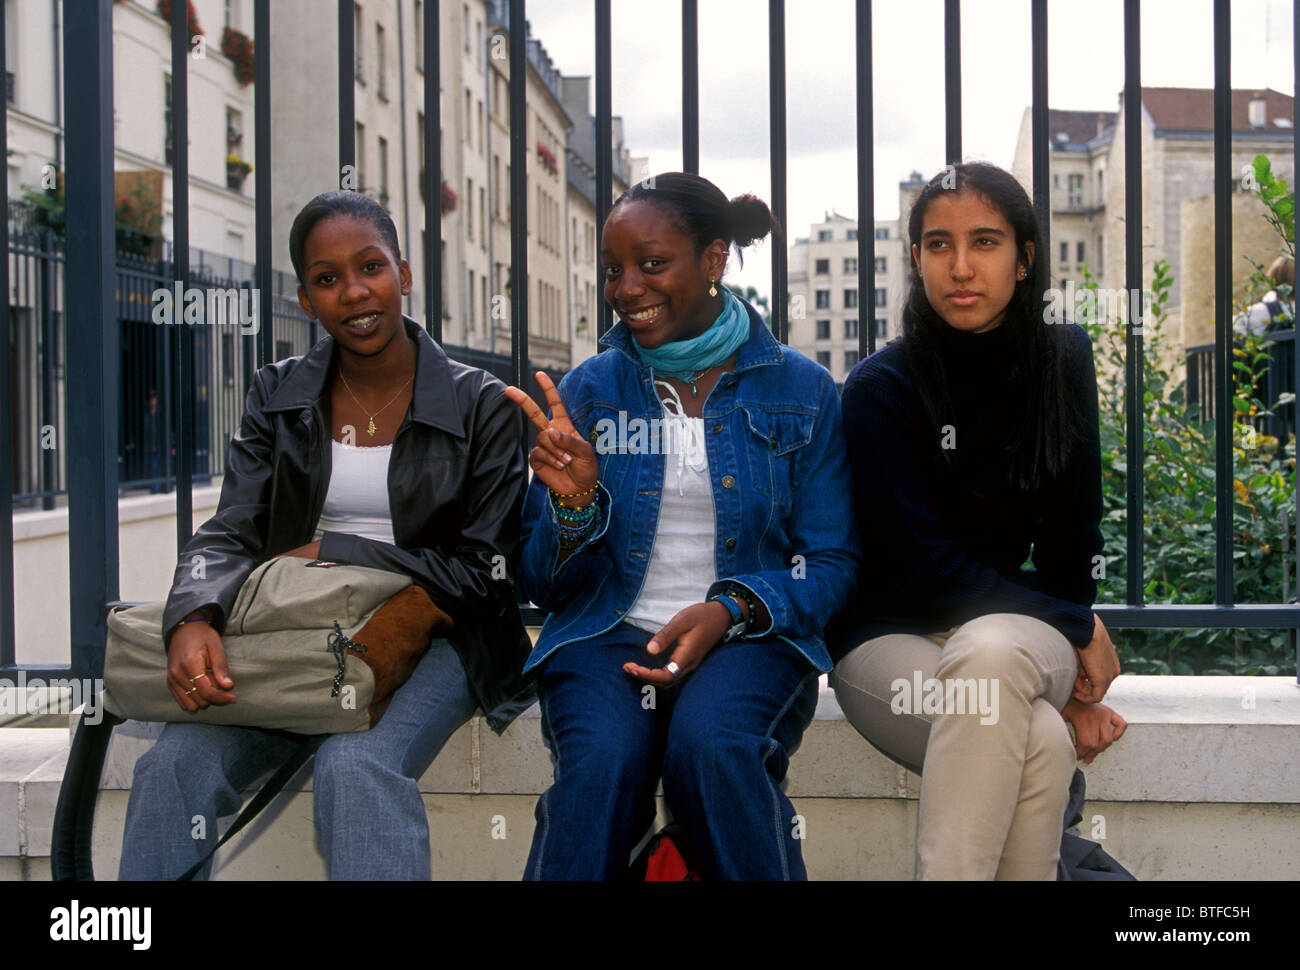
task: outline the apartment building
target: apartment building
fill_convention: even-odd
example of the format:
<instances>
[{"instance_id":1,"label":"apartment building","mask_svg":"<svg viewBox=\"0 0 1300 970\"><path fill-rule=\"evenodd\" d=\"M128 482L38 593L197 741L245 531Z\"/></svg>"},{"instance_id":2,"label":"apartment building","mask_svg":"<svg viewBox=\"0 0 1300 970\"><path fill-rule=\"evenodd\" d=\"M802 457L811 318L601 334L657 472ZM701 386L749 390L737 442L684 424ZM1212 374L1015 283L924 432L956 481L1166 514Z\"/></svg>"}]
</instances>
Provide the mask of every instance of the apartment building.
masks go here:
<instances>
[{"instance_id":1,"label":"apartment building","mask_svg":"<svg viewBox=\"0 0 1300 970\"><path fill-rule=\"evenodd\" d=\"M877 221L874 226L875 264L870 270L874 295L874 316L864 322L865 307L859 305L860 271L866 268L858 266L858 221L830 211L822 222L811 225L808 237L796 239L790 250L789 265L790 320L789 344L827 368L840 384L859 359L859 331L862 326L874 327L877 347L898 336L905 281L904 247L895 221Z\"/></svg>"}]
</instances>

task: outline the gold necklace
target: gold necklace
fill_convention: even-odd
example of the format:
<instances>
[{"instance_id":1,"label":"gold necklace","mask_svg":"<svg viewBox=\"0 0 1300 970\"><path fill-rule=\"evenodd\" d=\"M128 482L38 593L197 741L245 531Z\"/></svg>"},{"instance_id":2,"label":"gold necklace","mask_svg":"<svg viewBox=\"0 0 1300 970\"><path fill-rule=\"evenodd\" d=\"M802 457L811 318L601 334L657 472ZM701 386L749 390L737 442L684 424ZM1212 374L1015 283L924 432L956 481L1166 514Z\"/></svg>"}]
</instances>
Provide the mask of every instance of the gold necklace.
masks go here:
<instances>
[{"instance_id":1,"label":"gold necklace","mask_svg":"<svg viewBox=\"0 0 1300 970\"><path fill-rule=\"evenodd\" d=\"M376 435L377 429L374 418L400 397L406 387L413 380L414 374L405 381L395 396L382 407L371 415L356 397L346 379L340 366L338 373L349 394L361 410L368 415L369 421L367 433L372 438Z\"/></svg>"}]
</instances>

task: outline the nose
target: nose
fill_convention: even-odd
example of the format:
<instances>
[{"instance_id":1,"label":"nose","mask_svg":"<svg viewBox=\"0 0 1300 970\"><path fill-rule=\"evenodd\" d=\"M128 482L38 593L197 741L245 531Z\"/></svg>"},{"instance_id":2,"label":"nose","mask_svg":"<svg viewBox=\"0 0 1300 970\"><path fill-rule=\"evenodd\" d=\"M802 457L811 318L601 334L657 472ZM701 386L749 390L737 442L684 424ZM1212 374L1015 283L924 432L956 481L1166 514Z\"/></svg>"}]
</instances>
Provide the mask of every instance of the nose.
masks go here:
<instances>
[{"instance_id":1,"label":"nose","mask_svg":"<svg viewBox=\"0 0 1300 970\"><path fill-rule=\"evenodd\" d=\"M954 247L953 258L950 268L950 274L954 281L963 282L972 278L974 274L968 258L970 253L965 245L958 245Z\"/></svg>"},{"instance_id":2,"label":"nose","mask_svg":"<svg viewBox=\"0 0 1300 970\"><path fill-rule=\"evenodd\" d=\"M621 271L613 284L613 299L615 303L624 302L644 293L644 282L642 274L634 268Z\"/></svg>"},{"instance_id":3,"label":"nose","mask_svg":"<svg viewBox=\"0 0 1300 970\"><path fill-rule=\"evenodd\" d=\"M356 273L349 273L343 281L343 302L352 303L363 301L370 296L371 290L364 275Z\"/></svg>"}]
</instances>

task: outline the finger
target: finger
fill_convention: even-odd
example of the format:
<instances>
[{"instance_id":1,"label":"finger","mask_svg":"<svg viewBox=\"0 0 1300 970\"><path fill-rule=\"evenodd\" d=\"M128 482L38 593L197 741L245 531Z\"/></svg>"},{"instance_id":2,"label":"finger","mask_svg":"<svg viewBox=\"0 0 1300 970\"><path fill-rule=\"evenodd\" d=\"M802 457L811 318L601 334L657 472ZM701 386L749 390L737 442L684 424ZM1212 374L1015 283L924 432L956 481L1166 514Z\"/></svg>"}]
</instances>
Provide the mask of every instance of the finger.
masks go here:
<instances>
[{"instance_id":1,"label":"finger","mask_svg":"<svg viewBox=\"0 0 1300 970\"><path fill-rule=\"evenodd\" d=\"M169 678L167 685L169 690L180 708L188 713L193 713L198 709L190 697L186 696L182 690Z\"/></svg>"},{"instance_id":2,"label":"finger","mask_svg":"<svg viewBox=\"0 0 1300 970\"><path fill-rule=\"evenodd\" d=\"M544 432L539 437L539 443L530 453L530 461L535 469L539 466L563 471L566 467L564 462L557 453L552 451L540 440L545 436Z\"/></svg>"},{"instance_id":3,"label":"finger","mask_svg":"<svg viewBox=\"0 0 1300 970\"><path fill-rule=\"evenodd\" d=\"M540 430L544 431L550 423L546 416L534 401L524 392L516 387L510 386L505 391L506 395L522 409L530 422Z\"/></svg>"},{"instance_id":4,"label":"finger","mask_svg":"<svg viewBox=\"0 0 1300 970\"><path fill-rule=\"evenodd\" d=\"M650 668L632 663L628 663L623 666L623 671L640 682L666 688L673 686L679 678L674 678L671 672L663 668Z\"/></svg>"},{"instance_id":5,"label":"finger","mask_svg":"<svg viewBox=\"0 0 1300 970\"><path fill-rule=\"evenodd\" d=\"M234 682L229 670L226 652L219 636L214 631L205 645L208 651L208 663L206 667L210 668L217 685L228 689L234 687Z\"/></svg>"},{"instance_id":6,"label":"finger","mask_svg":"<svg viewBox=\"0 0 1300 970\"><path fill-rule=\"evenodd\" d=\"M660 654L672 647L680 636L685 632L689 625L681 619L682 613L680 612L670 619L668 623L652 636L646 647L648 653L655 655Z\"/></svg>"},{"instance_id":7,"label":"finger","mask_svg":"<svg viewBox=\"0 0 1300 970\"><path fill-rule=\"evenodd\" d=\"M544 372L538 371L535 376L551 411L553 422L562 423L568 427L572 426L557 388Z\"/></svg>"},{"instance_id":8,"label":"finger","mask_svg":"<svg viewBox=\"0 0 1300 970\"><path fill-rule=\"evenodd\" d=\"M1116 713L1112 718L1112 722L1115 726L1115 731L1112 737L1112 742L1120 739L1126 730L1128 725L1126 721Z\"/></svg>"}]
</instances>

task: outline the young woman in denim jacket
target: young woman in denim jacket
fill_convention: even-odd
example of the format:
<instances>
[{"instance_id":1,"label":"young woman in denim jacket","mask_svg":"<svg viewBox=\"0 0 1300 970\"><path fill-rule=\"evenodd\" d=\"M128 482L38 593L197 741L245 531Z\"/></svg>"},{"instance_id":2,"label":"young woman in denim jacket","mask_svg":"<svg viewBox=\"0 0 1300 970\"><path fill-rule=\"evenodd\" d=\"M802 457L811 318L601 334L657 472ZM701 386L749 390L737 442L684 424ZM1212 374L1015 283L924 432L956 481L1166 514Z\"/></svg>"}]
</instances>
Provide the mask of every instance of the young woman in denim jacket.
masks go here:
<instances>
[{"instance_id":1,"label":"young woman in denim jacket","mask_svg":"<svg viewBox=\"0 0 1300 970\"><path fill-rule=\"evenodd\" d=\"M545 738L554 758L555 784L540 798L526 879L612 879L627 874L630 854L654 819L656 783L661 779L669 810L686 831L685 854L707 879L804 879L801 822L779 784L816 707L819 675L831 667L821 631L853 587L857 556L837 392L827 371L776 341L755 311L720 282L730 250L763 238L775 226L766 204L749 195L731 201L699 176L675 173L652 178L621 196L605 223L601 250L605 297L622 319L600 342L608 349L569 372L557 390L538 373L550 407L550 420L518 389L508 391L539 429L524 512L521 578L525 594L549 614L525 669L538 679Z\"/></svg>"},{"instance_id":2,"label":"young woman in denim jacket","mask_svg":"<svg viewBox=\"0 0 1300 970\"><path fill-rule=\"evenodd\" d=\"M1011 174L986 163L968 163L935 177L917 198L908 221L915 270L903 316L903 338L861 362L846 380L842 400L858 530L874 554L864 558L858 593L827 634L837 666L830 680L848 720L885 754L922 775L917 836L917 876L924 879L1055 879L1065 808L1077 756L1089 761L1124 732L1124 719L1099 701L1120 669L1114 645L1092 606L1101 569L1101 472L1096 385L1091 341L1079 326L1045 323L1046 255L1039 246L1037 216L1027 194Z\"/></svg>"}]
</instances>

